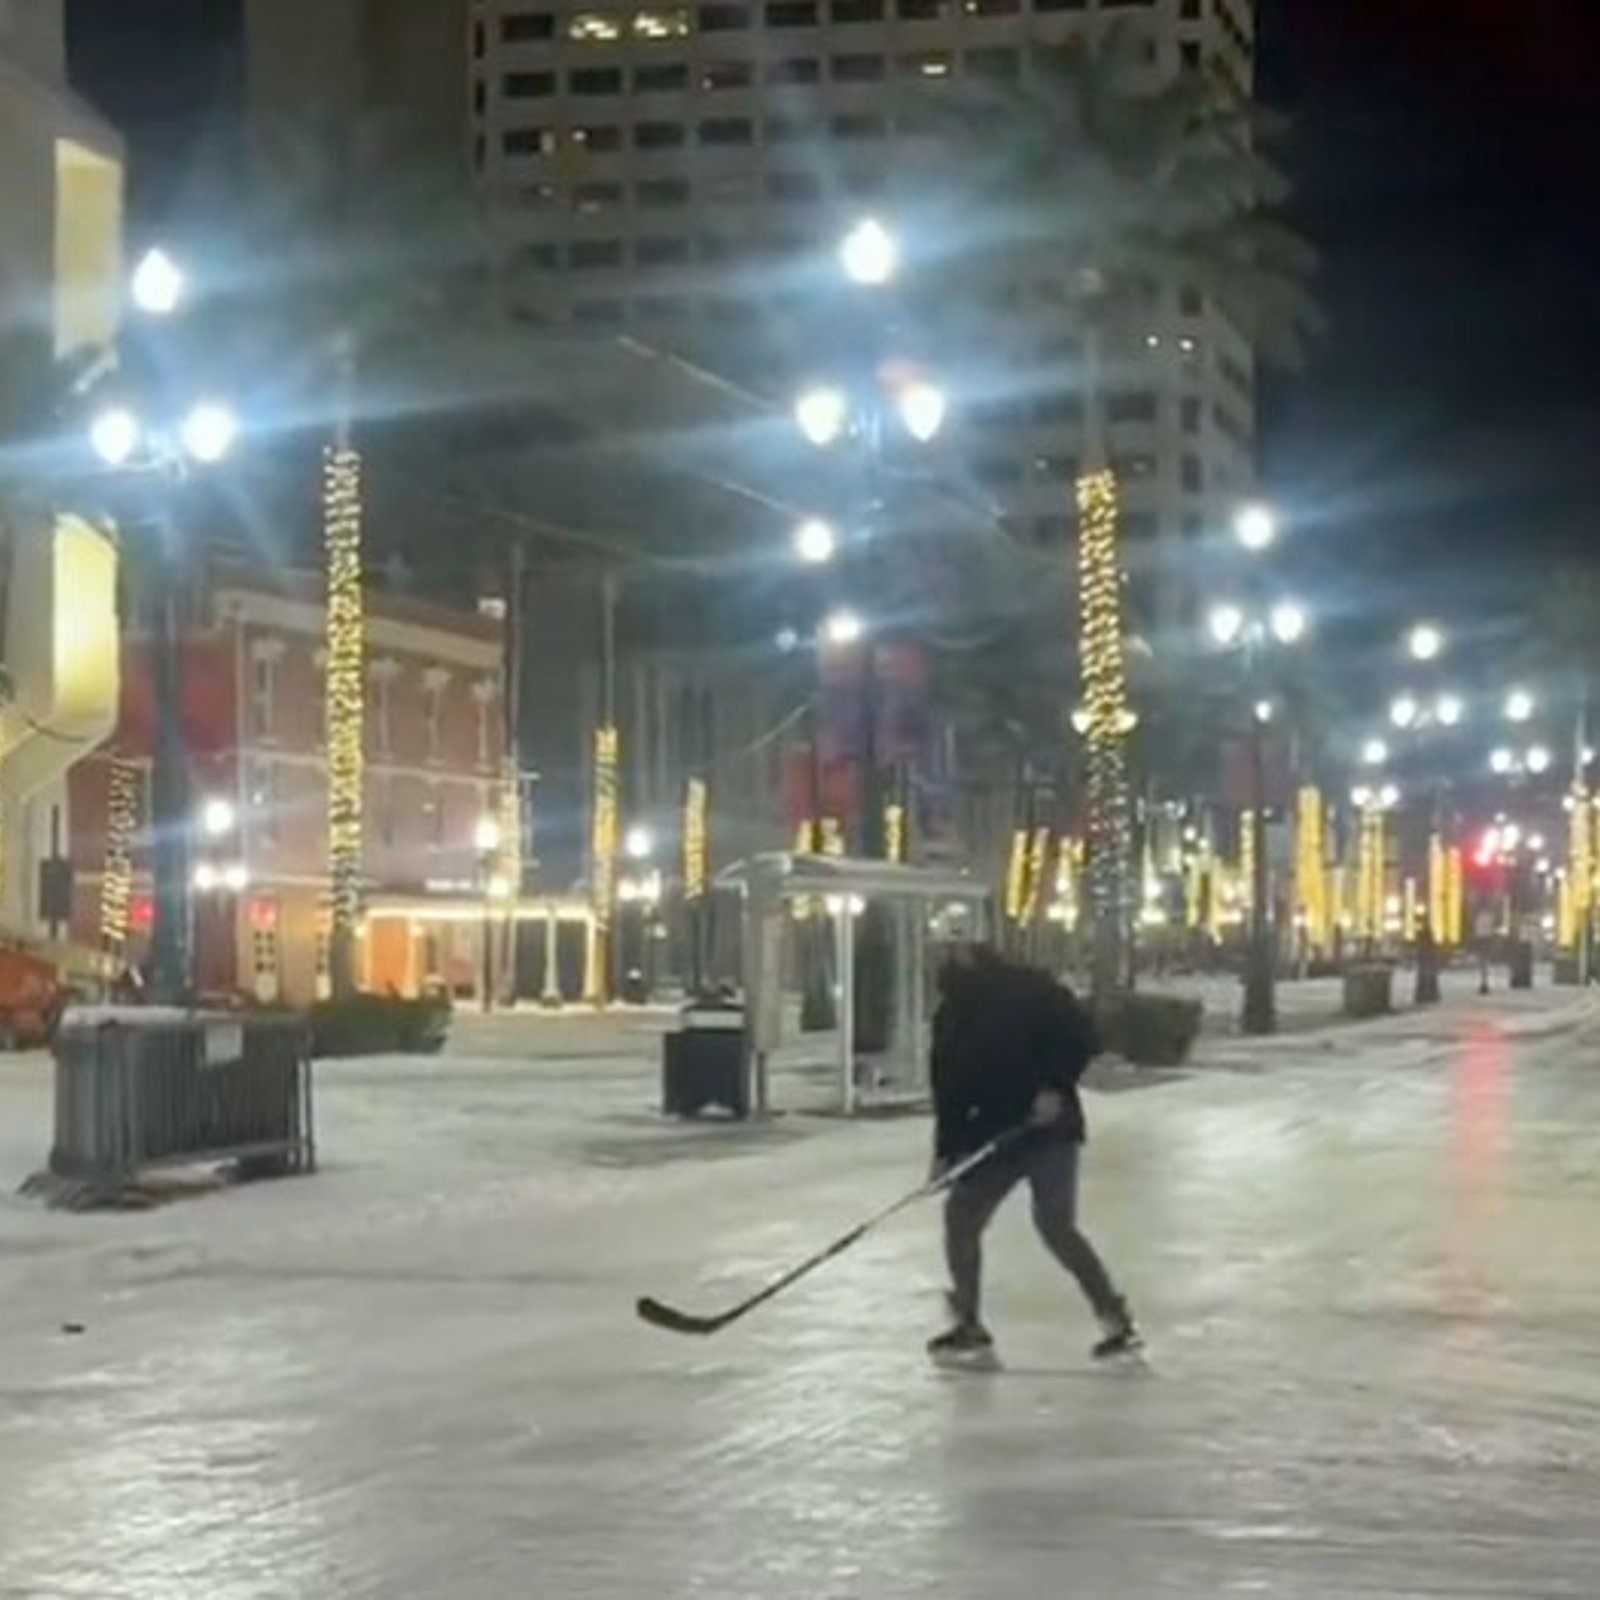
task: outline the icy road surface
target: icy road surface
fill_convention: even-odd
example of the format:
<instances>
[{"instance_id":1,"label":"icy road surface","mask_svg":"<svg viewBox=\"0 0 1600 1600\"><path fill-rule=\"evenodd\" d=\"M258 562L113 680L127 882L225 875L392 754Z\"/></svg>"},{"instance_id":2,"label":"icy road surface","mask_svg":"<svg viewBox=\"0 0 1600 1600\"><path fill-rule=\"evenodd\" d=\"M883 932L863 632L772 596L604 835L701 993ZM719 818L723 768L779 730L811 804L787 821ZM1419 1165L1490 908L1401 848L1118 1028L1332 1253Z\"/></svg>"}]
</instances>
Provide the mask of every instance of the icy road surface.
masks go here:
<instances>
[{"instance_id":1,"label":"icy road surface","mask_svg":"<svg viewBox=\"0 0 1600 1600\"><path fill-rule=\"evenodd\" d=\"M920 1176L924 1126L789 1120L755 1131L657 1129L642 1058L604 1052L522 1065L527 1034L483 1032L471 1058L329 1067L321 1074L325 1173L130 1216L74 1218L0 1202L0 1596L5 1600L541 1600L1149 1597L1593 1596L1600 1592L1600 1059L1593 1025L1549 998L1454 1003L1444 1014L1276 1046L1218 1042L1209 1072L1094 1096L1086 1216L1139 1305L1155 1348L1148 1375L1091 1371L1088 1318L1032 1241L1022 1204L1002 1214L991 1252L993 1318L1009 1368L991 1379L934 1374L919 1351L940 1314L934 1212L913 1214L741 1328L701 1343L649 1331L631 1316L639 1291L706 1306L740 1293ZM0 1066L0 1158L13 1185L43 1151L47 1077L26 1060Z\"/></svg>"}]
</instances>

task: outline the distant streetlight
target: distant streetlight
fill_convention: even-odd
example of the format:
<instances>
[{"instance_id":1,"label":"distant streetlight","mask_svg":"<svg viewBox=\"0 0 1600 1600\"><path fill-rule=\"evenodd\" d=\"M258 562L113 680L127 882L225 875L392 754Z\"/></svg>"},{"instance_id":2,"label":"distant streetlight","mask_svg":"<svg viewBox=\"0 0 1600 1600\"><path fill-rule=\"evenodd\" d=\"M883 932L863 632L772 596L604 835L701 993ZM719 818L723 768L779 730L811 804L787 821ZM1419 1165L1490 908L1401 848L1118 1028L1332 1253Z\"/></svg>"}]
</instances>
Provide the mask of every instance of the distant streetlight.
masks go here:
<instances>
[{"instance_id":1,"label":"distant streetlight","mask_svg":"<svg viewBox=\"0 0 1600 1600\"><path fill-rule=\"evenodd\" d=\"M624 854L630 861L645 861L652 857L655 850L655 839L653 831L648 826L636 825L628 829L624 838Z\"/></svg>"},{"instance_id":2,"label":"distant streetlight","mask_svg":"<svg viewBox=\"0 0 1600 1600\"><path fill-rule=\"evenodd\" d=\"M1282 601L1273 606L1269 615L1269 624L1274 637L1283 644L1293 644L1299 642L1307 631L1308 623L1306 612L1298 603L1291 601Z\"/></svg>"},{"instance_id":3,"label":"distant streetlight","mask_svg":"<svg viewBox=\"0 0 1600 1600\"><path fill-rule=\"evenodd\" d=\"M1497 775L1505 775L1511 772L1515 764L1515 755L1509 748L1499 747L1491 752L1489 764L1492 772Z\"/></svg>"},{"instance_id":4,"label":"distant streetlight","mask_svg":"<svg viewBox=\"0 0 1600 1600\"><path fill-rule=\"evenodd\" d=\"M234 804L224 797L212 797L204 802L201 811L201 825L205 834L212 838L221 838L233 832L237 822L237 813Z\"/></svg>"},{"instance_id":5,"label":"distant streetlight","mask_svg":"<svg viewBox=\"0 0 1600 1600\"><path fill-rule=\"evenodd\" d=\"M839 260L846 275L854 283L868 287L880 286L892 280L898 269L900 252L898 242L893 234L876 218L865 218L856 224L844 237L839 246Z\"/></svg>"},{"instance_id":6,"label":"distant streetlight","mask_svg":"<svg viewBox=\"0 0 1600 1600\"><path fill-rule=\"evenodd\" d=\"M1361 760L1364 765L1373 766L1381 766L1388 760L1389 754L1388 744L1382 739L1374 737L1366 740L1361 747Z\"/></svg>"},{"instance_id":7,"label":"distant streetlight","mask_svg":"<svg viewBox=\"0 0 1600 1600\"><path fill-rule=\"evenodd\" d=\"M849 608L842 608L829 614L823 624L823 637L828 644L838 647L845 647L859 642L865 636L865 625L859 614Z\"/></svg>"},{"instance_id":8,"label":"distant streetlight","mask_svg":"<svg viewBox=\"0 0 1600 1600\"><path fill-rule=\"evenodd\" d=\"M916 380L906 386L899 395L899 406L901 418L908 433L919 443L927 443L937 435L943 424L947 407L946 396L938 386L925 380Z\"/></svg>"},{"instance_id":9,"label":"distant streetlight","mask_svg":"<svg viewBox=\"0 0 1600 1600\"><path fill-rule=\"evenodd\" d=\"M138 449L142 438L142 429L138 419L130 409L120 406L114 406L100 412L92 420L89 431L90 444L97 456L108 466L119 467L126 464Z\"/></svg>"},{"instance_id":10,"label":"distant streetlight","mask_svg":"<svg viewBox=\"0 0 1600 1600\"><path fill-rule=\"evenodd\" d=\"M837 537L833 528L826 520L816 517L811 517L804 520L796 527L793 538L794 553L803 562L809 565L823 565L833 559L837 549Z\"/></svg>"},{"instance_id":11,"label":"distant streetlight","mask_svg":"<svg viewBox=\"0 0 1600 1600\"><path fill-rule=\"evenodd\" d=\"M1536 708L1533 696L1527 690L1515 689L1507 695L1504 706L1504 713L1507 720L1516 723L1525 723L1533 717Z\"/></svg>"},{"instance_id":12,"label":"distant streetlight","mask_svg":"<svg viewBox=\"0 0 1600 1600\"><path fill-rule=\"evenodd\" d=\"M1259 553L1270 547L1276 540L1278 528L1276 516L1269 507L1261 503L1252 503L1240 508L1234 519L1234 531L1239 544L1248 551Z\"/></svg>"},{"instance_id":13,"label":"distant streetlight","mask_svg":"<svg viewBox=\"0 0 1600 1600\"><path fill-rule=\"evenodd\" d=\"M177 310L182 300L185 288L185 276L171 257L162 249L156 248L148 251L140 260L130 281L130 290L133 303L139 311L152 316L169 316Z\"/></svg>"},{"instance_id":14,"label":"distant streetlight","mask_svg":"<svg viewBox=\"0 0 1600 1600\"><path fill-rule=\"evenodd\" d=\"M818 385L804 391L796 401L795 416L801 431L812 444L823 447L835 442L843 432L848 418L848 398L841 389L830 385Z\"/></svg>"},{"instance_id":15,"label":"distant streetlight","mask_svg":"<svg viewBox=\"0 0 1600 1600\"><path fill-rule=\"evenodd\" d=\"M1436 718L1443 727L1456 727L1462 720L1465 713L1464 701L1458 694L1446 693L1439 697L1436 707Z\"/></svg>"},{"instance_id":16,"label":"distant streetlight","mask_svg":"<svg viewBox=\"0 0 1600 1600\"><path fill-rule=\"evenodd\" d=\"M1417 722L1420 712L1416 699L1409 695L1398 696L1390 705L1390 721L1396 728L1409 729Z\"/></svg>"},{"instance_id":17,"label":"distant streetlight","mask_svg":"<svg viewBox=\"0 0 1600 1600\"><path fill-rule=\"evenodd\" d=\"M1437 625L1425 622L1415 625L1407 635L1406 648L1412 659L1421 662L1435 661L1443 652L1445 641L1444 633Z\"/></svg>"},{"instance_id":18,"label":"distant streetlight","mask_svg":"<svg viewBox=\"0 0 1600 1600\"><path fill-rule=\"evenodd\" d=\"M229 407L217 401L202 401L191 408L180 425L179 437L185 453L201 464L214 464L224 458L232 448L238 433L238 419Z\"/></svg>"},{"instance_id":19,"label":"distant streetlight","mask_svg":"<svg viewBox=\"0 0 1600 1600\"><path fill-rule=\"evenodd\" d=\"M1245 626L1245 616L1241 608L1231 603L1222 603L1212 607L1208 615L1208 628L1214 640L1220 645L1229 646L1239 638Z\"/></svg>"},{"instance_id":20,"label":"distant streetlight","mask_svg":"<svg viewBox=\"0 0 1600 1600\"><path fill-rule=\"evenodd\" d=\"M1549 771L1553 760L1551 752L1547 746L1535 745L1528 750L1526 757L1526 765L1529 772L1535 775L1541 775Z\"/></svg>"},{"instance_id":21,"label":"distant streetlight","mask_svg":"<svg viewBox=\"0 0 1600 1600\"><path fill-rule=\"evenodd\" d=\"M1267 724L1272 721L1274 714L1274 705L1270 699L1262 699L1257 701L1254 710L1256 721L1261 724Z\"/></svg>"},{"instance_id":22,"label":"distant streetlight","mask_svg":"<svg viewBox=\"0 0 1600 1600\"><path fill-rule=\"evenodd\" d=\"M485 814L477 819L474 827L473 840L475 850L481 856L491 856L499 850L502 840L502 829L498 819L491 815Z\"/></svg>"}]
</instances>

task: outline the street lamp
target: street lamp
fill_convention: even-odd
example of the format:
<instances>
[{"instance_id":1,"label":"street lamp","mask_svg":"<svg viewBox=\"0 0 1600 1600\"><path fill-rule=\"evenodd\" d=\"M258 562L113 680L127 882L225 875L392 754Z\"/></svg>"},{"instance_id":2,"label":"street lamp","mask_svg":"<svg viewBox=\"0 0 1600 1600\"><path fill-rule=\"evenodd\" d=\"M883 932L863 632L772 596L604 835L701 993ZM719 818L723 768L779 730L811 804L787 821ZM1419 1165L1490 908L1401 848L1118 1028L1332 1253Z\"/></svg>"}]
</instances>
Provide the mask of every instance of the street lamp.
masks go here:
<instances>
[{"instance_id":1,"label":"street lamp","mask_svg":"<svg viewBox=\"0 0 1600 1600\"><path fill-rule=\"evenodd\" d=\"M1507 695L1504 705L1504 714L1507 720L1516 723L1525 723L1531 720L1535 712L1536 704L1532 695L1524 689L1514 689Z\"/></svg>"},{"instance_id":2,"label":"street lamp","mask_svg":"<svg viewBox=\"0 0 1600 1600\"><path fill-rule=\"evenodd\" d=\"M839 246L839 261L847 277L856 284L868 287L878 287L887 283L896 275L900 255L898 242L892 233L877 219L868 217L858 222L844 237Z\"/></svg>"},{"instance_id":3,"label":"street lamp","mask_svg":"<svg viewBox=\"0 0 1600 1600\"><path fill-rule=\"evenodd\" d=\"M1381 738L1373 737L1364 741L1360 752L1362 764L1369 766L1382 766L1389 758L1389 749L1387 743Z\"/></svg>"},{"instance_id":4,"label":"street lamp","mask_svg":"<svg viewBox=\"0 0 1600 1600\"><path fill-rule=\"evenodd\" d=\"M1212 607L1208 615L1208 628L1215 642L1227 648L1237 641L1244 629L1246 619L1241 608L1231 603L1222 603Z\"/></svg>"},{"instance_id":5,"label":"street lamp","mask_svg":"<svg viewBox=\"0 0 1600 1600\"><path fill-rule=\"evenodd\" d=\"M1541 745L1535 745L1528 750L1526 757L1527 770L1534 775L1542 775L1550 770L1552 763L1552 754L1548 747Z\"/></svg>"},{"instance_id":6,"label":"street lamp","mask_svg":"<svg viewBox=\"0 0 1600 1600\"><path fill-rule=\"evenodd\" d=\"M186 280L182 271L170 256L161 248L153 248L145 253L137 265L130 281L130 293L134 306L145 315L167 317L177 310L184 294Z\"/></svg>"},{"instance_id":7,"label":"street lamp","mask_svg":"<svg viewBox=\"0 0 1600 1600\"><path fill-rule=\"evenodd\" d=\"M928 443L938 434L944 422L947 406L945 394L937 385L925 380L918 379L907 384L898 397L901 419L908 433L919 443Z\"/></svg>"},{"instance_id":8,"label":"street lamp","mask_svg":"<svg viewBox=\"0 0 1600 1600\"><path fill-rule=\"evenodd\" d=\"M237 812L233 802L223 797L218 796L207 799L201 808L200 819L203 832L212 839L222 838L233 832L237 822Z\"/></svg>"},{"instance_id":9,"label":"street lamp","mask_svg":"<svg viewBox=\"0 0 1600 1600\"><path fill-rule=\"evenodd\" d=\"M636 825L628 829L624 837L624 854L630 861L648 861L655 853L655 840L653 832L648 826Z\"/></svg>"},{"instance_id":10,"label":"street lamp","mask_svg":"<svg viewBox=\"0 0 1600 1600\"><path fill-rule=\"evenodd\" d=\"M1276 516L1269 507L1261 503L1252 503L1240 508L1234 519L1234 532L1239 543L1245 550L1258 554L1270 547L1276 540L1278 528Z\"/></svg>"},{"instance_id":11,"label":"street lamp","mask_svg":"<svg viewBox=\"0 0 1600 1600\"><path fill-rule=\"evenodd\" d=\"M1442 654L1446 640L1441 629L1433 623L1424 622L1416 625L1409 632L1406 639L1407 652L1413 660L1420 662L1432 662Z\"/></svg>"},{"instance_id":12,"label":"street lamp","mask_svg":"<svg viewBox=\"0 0 1600 1600\"><path fill-rule=\"evenodd\" d=\"M481 856L489 856L498 852L502 841L502 831L500 823L496 817L484 813L474 824L473 841L475 851Z\"/></svg>"},{"instance_id":13,"label":"street lamp","mask_svg":"<svg viewBox=\"0 0 1600 1600\"><path fill-rule=\"evenodd\" d=\"M1435 709L1436 718L1440 725L1446 727L1455 727L1461 722L1465 714L1465 703L1459 695L1447 692L1439 696Z\"/></svg>"},{"instance_id":14,"label":"street lamp","mask_svg":"<svg viewBox=\"0 0 1600 1600\"><path fill-rule=\"evenodd\" d=\"M1272 607L1269 617L1269 623L1272 634L1281 644L1290 645L1300 642L1307 630L1308 622L1305 610L1294 601L1281 601Z\"/></svg>"},{"instance_id":15,"label":"street lamp","mask_svg":"<svg viewBox=\"0 0 1600 1600\"><path fill-rule=\"evenodd\" d=\"M1415 725L1420 714L1420 708L1415 698L1409 695L1400 695L1390 705L1390 721L1398 729L1408 729Z\"/></svg>"},{"instance_id":16,"label":"street lamp","mask_svg":"<svg viewBox=\"0 0 1600 1600\"><path fill-rule=\"evenodd\" d=\"M127 407L118 405L104 409L92 419L89 430L89 441L95 453L104 464L111 467L122 467L133 457L142 442L143 432L137 416Z\"/></svg>"},{"instance_id":17,"label":"street lamp","mask_svg":"<svg viewBox=\"0 0 1600 1600\"><path fill-rule=\"evenodd\" d=\"M823 565L832 560L837 550L837 536L831 524L819 517L808 517L796 526L793 537L794 551L799 560L808 565Z\"/></svg>"},{"instance_id":18,"label":"street lamp","mask_svg":"<svg viewBox=\"0 0 1600 1600\"><path fill-rule=\"evenodd\" d=\"M830 613L823 621L822 636L827 644L837 647L848 647L861 641L865 633L865 624L859 614L848 608L841 608Z\"/></svg>"},{"instance_id":19,"label":"street lamp","mask_svg":"<svg viewBox=\"0 0 1600 1600\"><path fill-rule=\"evenodd\" d=\"M816 385L802 392L795 402L795 418L804 436L815 446L825 447L835 442L843 432L849 415L849 401L843 390L833 385Z\"/></svg>"},{"instance_id":20,"label":"street lamp","mask_svg":"<svg viewBox=\"0 0 1600 1600\"><path fill-rule=\"evenodd\" d=\"M186 454L201 465L216 464L229 453L238 434L238 419L228 406L213 400L197 403L184 417L179 428L179 439Z\"/></svg>"}]
</instances>

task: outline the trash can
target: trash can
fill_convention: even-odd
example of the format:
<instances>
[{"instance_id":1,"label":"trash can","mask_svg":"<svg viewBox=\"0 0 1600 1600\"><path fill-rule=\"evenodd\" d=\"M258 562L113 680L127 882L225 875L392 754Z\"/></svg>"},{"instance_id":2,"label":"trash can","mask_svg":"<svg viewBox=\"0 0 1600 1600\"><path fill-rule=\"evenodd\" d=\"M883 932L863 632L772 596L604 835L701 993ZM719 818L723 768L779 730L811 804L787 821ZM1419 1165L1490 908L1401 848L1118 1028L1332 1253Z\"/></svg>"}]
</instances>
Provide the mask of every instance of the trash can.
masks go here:
<instances>
[{"instance_id":1,"label":"trash can","mask_svg":"<svg viewBox=\"0 0 1600 1600\"><path fill-rule=\"evenodd\" d=\"M728 1000L706 998L692 1001L679 1012L676 1027L663 1036L662 1102L664 1115L688 1118L714 1108L739 1119L749 1116L750 1099L745 1067L745 1014L742 1004Z\"/></svg>"},{"instance_id":2,"label":"trash can","mask_svg":"<svg viewBox=\"0 0 1600 1600\"><path fill-rule=\"evenodd\" d=\"M1345 970L1343 990L1343 1009L1346 1016L1353 1019L1367 1019L1387 1015L1392 1011L1393 966L1375 962L1352 965Z\"/></svg>"}]
</instances>

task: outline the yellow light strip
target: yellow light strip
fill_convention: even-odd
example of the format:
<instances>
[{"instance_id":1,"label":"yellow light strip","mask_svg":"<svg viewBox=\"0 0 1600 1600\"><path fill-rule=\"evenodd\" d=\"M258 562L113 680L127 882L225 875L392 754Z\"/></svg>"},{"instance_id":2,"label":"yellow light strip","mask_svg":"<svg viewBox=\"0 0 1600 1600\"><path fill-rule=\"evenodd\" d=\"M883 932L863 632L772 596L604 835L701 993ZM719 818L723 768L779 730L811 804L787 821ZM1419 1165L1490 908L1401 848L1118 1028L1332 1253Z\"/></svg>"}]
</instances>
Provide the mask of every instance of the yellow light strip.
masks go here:
<instances>
[{"instance_id":1,"label":"yellow light strip","mask_svg":"<svg viewBox=\"0 0 1600 1600\"><path fill-rule=\"evenodd\" d=\"M327 804L331 944L352 940L360 921L363 859L365 628L362 547L362 475L360 454L347 448L329 448L324 455L324 549L327 585L325 678L328 792Z\"/></svg>"},{"instance_id":2,"label":"yellow light strip","mask_svg":"<svg viewBox=\"0 0 1600 1600\"><path fill-rule=\"evenodd\" d=\"M691 776L686 787L683 840L683 871L685 895L690 901L702 898L706 890L708 873L708 791L705 779Z\"/></svg>"},{"instance_id":3,"label":"yellow light strip","mask_svg":"<svg viewBox=\"0 0 1600 1600\"><path fill-rule=\"evenodd\" d=\"M102 939L109 949L121 949L128 937L132 885L133 843L139 824L139 770L136 764L115 758L111 763L108 778L108 810L105 863L101 886L101 923Z\"/></svg>"}]
</instances>

